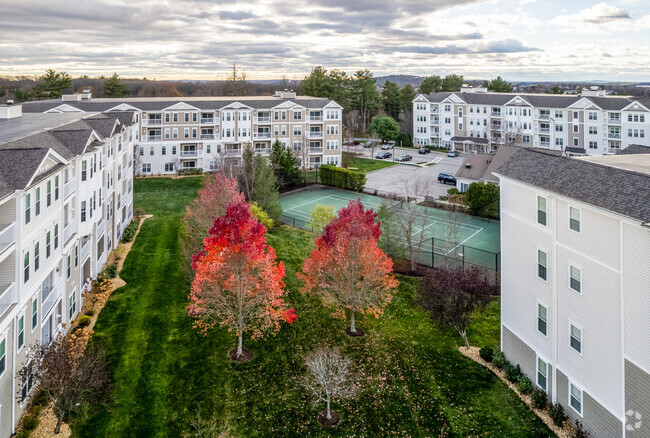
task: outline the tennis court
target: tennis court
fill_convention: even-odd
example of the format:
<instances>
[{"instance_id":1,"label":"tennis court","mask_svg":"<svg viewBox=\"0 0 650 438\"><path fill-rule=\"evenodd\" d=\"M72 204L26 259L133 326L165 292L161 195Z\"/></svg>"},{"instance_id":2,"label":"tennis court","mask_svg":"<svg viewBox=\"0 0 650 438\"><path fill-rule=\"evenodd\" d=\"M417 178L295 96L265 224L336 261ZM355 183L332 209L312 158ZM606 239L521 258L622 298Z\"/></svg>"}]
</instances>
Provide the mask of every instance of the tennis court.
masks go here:
<instances>
[{"instance_id":1,"label":"tennis court","mask_svg":"<svg viewBox=\"0 0 650 438\"><path fill-rule=\"evenodd\" d=\"M389 206L395 215L415 215L413 239L422 242L418 256L418 262L424 265L439 267L443 265L449 266L452 261L453 266L478 265L495 271L499 270L500 236L499 223L471 216L428 207L411 205L405 206L404 202L360 193L359 194L334 188L321 186L284 194L279 197L283 210L282 222L310 230L311 211L318 205L332 206L337 210L347 205L350 199L360 198L365 207L377 210L383 203ZM406 240L402 234L397 239Z\"/></svg>"}]
</instances>

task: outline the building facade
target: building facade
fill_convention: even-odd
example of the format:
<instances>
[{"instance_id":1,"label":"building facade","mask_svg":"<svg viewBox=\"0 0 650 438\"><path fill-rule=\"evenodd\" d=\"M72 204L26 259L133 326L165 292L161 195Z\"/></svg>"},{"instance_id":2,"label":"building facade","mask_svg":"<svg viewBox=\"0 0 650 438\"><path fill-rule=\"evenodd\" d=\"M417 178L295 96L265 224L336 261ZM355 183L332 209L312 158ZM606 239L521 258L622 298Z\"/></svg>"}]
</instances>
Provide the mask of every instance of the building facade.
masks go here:
<instances>
[{"instance_id":1,"label":"building facade","mask_svg":"<svg viewBox=\"0 0 650 438\"><path fill-rule=\"evenodd\" d=\"M117 243L132 217L133 181L133 150L137 133L136 114L131 112L105 114L21 114L19 106L11 109L12 116L0 121L0 438L9 437L13 432L33 388L31 381L22 381L15 376L26 360L30 345L47 342L65 330L64 325L77 318L83 302L83 292L102 269L109 253Z\"/></svg>"},{"instance_id":2,"label":"building facade","mask_svg":"<svg viewBox=\"0 0 650 438\"><path fill-rule=\"evenodd\" d=\"M629 437L650 437L650 154L600 157L602 164L521 149L494 173L500 178L502 275L501 280L501 349L511 363L518 364L536 386L546 391L550 401L562 404L570 419L581 421L594 438Z\"/></svg>"},{"instance_id":3,"label":"building facade","mask_svg":"<svg viewBox=\"0 0 650 438\"><path fill-rule=\"evenodd\" d=\"M474 150L487 153L494 151L501 145L515 145L559 150L576 155L597 155L614 154L632 144L650 144L650 100L621 97L606 97L602 91L585 90L582 95L565 95L492 93L482 88L472 88L464 86L461 92L448 92L417 95L413 102L414 143L421 146L429 145L463 151Z\"/></svg>"},{"instance_id":4,"label":"building facade","mask_svg":"<svg viewBox=\"0 0 650 438\"><path fill-rule=\"evenodd\" d=\"M134 138L138 145L136 153L136 174L164 174L175 173L178 169L199 168L205 171L214 170L223 165L236 165L240 163L243 149L248 143L259 154L269 156L272 144L277 140L294 153L300 165L310 168L325 164L341 165L342 148L342 107L330 99L299 96L292 92L277 92L275 96L239 97L226 98L220 97L143 98L105 99L84 98L85 94L66 96L61 100L31 102L24 104L24 111L34 113L56 113L133 111L136 115L137 131Z\"/></svg>"}]
</instances>

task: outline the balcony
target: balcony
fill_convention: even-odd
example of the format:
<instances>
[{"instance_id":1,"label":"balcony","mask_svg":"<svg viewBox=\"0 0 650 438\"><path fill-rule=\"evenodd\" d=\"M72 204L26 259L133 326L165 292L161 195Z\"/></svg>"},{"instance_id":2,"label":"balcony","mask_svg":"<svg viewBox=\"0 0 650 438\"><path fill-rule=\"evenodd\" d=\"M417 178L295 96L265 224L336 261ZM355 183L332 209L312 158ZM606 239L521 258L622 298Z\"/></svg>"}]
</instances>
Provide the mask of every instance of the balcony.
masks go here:
<instances>
[{"instance_id":1,"label":"balcony","mask_svg":"<svg viewBox=\"0 0 650 438\"><path fill-rule=\"evenodd\" d=\"M621 124L621 119L619 118L606 118L605 121L606 124L619 125Z\"/></svg>"},{"instance_id":2,"label":"balcony","mask_svg":"<svg viewBox=\"0 0 650 438\"><path fill-rule=\"evenodd\" d=\"M147 141L158 141L162 140L162 135L144 135L142 140L146 142Z\"/></svg>"},{"instance_id":3,"label":"balcony","mask_svg":"<svg viewBox=\"0 0 650 438\"><path fill-rule=\"evenodd\" d=\"M271 150L271 148L255 148L254 151L255 153L264 154L270 154Z\"/></svg>"},{"instance_id":4,"label":"balcony","mask_svg":"<svg viewBox=\"0 0 650 438\"><path fill-rule=\"evenodd\" d=\"M100 272L107 260L107 251L104 251L103 253L97 261L97 271Z\"/></svg>"},{"instance_id":5,"label":"balcony","mask_svg":"<svg viewBox=\"0 0 650 438\"><path fill-rule=\"evenodd\" d=\"M256 132L258 133L253 133L253 138L272 138L272 136L270 132Z\"/></svg>"},{"instance_id":6,"label":"balcony","mask_svg":"<svg viewBox=\"0 0 650 438\"><path fill-rule=\"evenodd\" d=\"M307 133L306 132L306 137L309 138L322 138L323 136L323 131L312 131Z\"/></svg>"},{"instance_id":7,"label":"balcony","mask_svg":"<svg viewBox=\"0 0 650 438\"><path fill-rule=\"evenodd\" d=\"M500 117L498 118L502 117L502 113L498 111L492 111L491 113L491 117Z\"/></svg>"},{"instance_id":8,"label":"balcony","mask_svg":"<svg viewBox=\"0 0 650 438\"><path fill-rule=\"evenodd\" d=\"M438 119L432 119L431 121L431 125L437 126L440 125L440 120Z\"/></svg>"},{"instance_id":9,"label":"balcony","mask_svg":"<svg viewBox=\"0 0 650 438\"><path fill-rule=\"evenodd\" d=\"M439 113L440 109L439 111L439 107L432 107L431 109L431 113Z\"/></svg>"},{"instance_id":10,"label":"balcony","mask_svg":"<svg viewBox=\"0 0 650 438\"><path fill-rule=\"evenodd\" d=\"M310 147L309 149L309 153L312 154L317 153L321 153L323 152L323 148L321 147Z\"/></svg>"},{"instance_id":11,"label":"balcony","mask_svg":"<svg viewBox=\"0 0 650 438\"><path fill-rule=\"evenodd\" d=\"M96 235L98 238L103 234L105 234L106 228L106 219L105 221L102 217L101 222L100 221L97 225L97 228Z\"/></svg>"},{"instance_id":12,"label":"balcony","mask_svg":"<svg viewBox=\"0 0 650 438\"><path fill-rule=\"evenodd\" d=\"M503 127L502 125L496 124L492 124L491 126L490 124L491 130L493 130L500 131Z\"/></svg>"},{"instance_id":13,"label":"balcony","mask_svg":"<svg viewBox=\"0 0 650 438\"><path fill-rule=\"evenodd\" d=\"M213 118L201 118L200 121L201 124L213 124L215 123L215 119Z\"/></svg>"},{"instance_id":14,"label":"balcony","mask_svg":"<svg viewBox=\"0 0 650 438\"><path fill-rule=\"evenodd\" d=\"M5 229L0 230L0 255L2 254L14 244L15 240L14 230L15 228L15 223L13 223L3 228Z\"/></svg>"},{"instance_id":15,"label":"balcony","mask_svg":"<svg viewBox=\"0 0 650 438\"><path fill-rule=\"evenodd\" d=\"M308 120L310 121L321 122L323 121L323 117L321 116L309 116Z\"/></svg>"},{"instance_id":16,"label":"balcony","mask_svg":"<svg viewBox=\"0 0 650 438\"><path fill-rule=\"evenodd\" d=\"M550 114L538 114L536 118L540 120L549 120L550 118Z\"/></svg>"},{"instance_id":17,"label":"balcony","mask_svg":"<svg viewBox=\"0 0 650 438\"><path fill-rule=\"evenodd\" d=\"M81 249L81 256L80 260L83 262L90 254L90 247L91 247L90 243L90 239L88 239Z\"/></svg>"},{"instance_id":18,"label":"balcony","mask_svg":"<svg viewBox=\"0 0 650 438\"><path fill-rule=\"evenodd\" d=\"M0 286L0 316L1 318L12 305L18 303L18 297L17 288L15 282L13 282L7 286L4 285Z\"/></svg>"},{"instance_id":19,"label":"balcony","mask_svg":"<svg viewBox=\"0 0 650 438\"><path fill-rule=\"evenodd\" d=\"M66 199L73 194L74 194L76 187L76 178L71 178L69 181L64 184L63 193L63 197L64 201Z\"/></svg>"},{"instance_id":20,"label":"balcony","mask_svg":"<svg viewBox=\"0 0 650 438\"><path fill-rule=\"evenodd\" d=\"M71 220L71 222L67 225L64 228L63 234L63 238L64 246L68 243L73 236L76 235L77 231L77 221L75 220Z\"/></svg>"},{"instance_id":21,"label":"balcony","mask_svg":"<svg viewBox=\"0 0 650 438\"><path fill-rule=\"evenodd\" d=\"M215 134L201 134L200 137L201 140L214 140L215 138Z\"/></svg>"},{"instance_id":22,"label":"balcony","mask_svg":"<svg viewBox=\"0 0 650 438\"><path fill-rule=\"evenodd\" d=\"M536 147L541 147L550 148L551 144L550 141L536 141L535 144Z\"/></svg>"},{"instance_id":23,"label":"balcony","mask_svg":"<svg viewBox=\"0 0 650 438\"><path fill-rule=\"evenodd\" d=\"M196 150L184 150L180 152L181 157L197 157L198 154Z\"/></svg>"},{"instance_id":24,"label":"balcony","mask_svg":"<svg viewBox=\"0 0 650 438\"><path fill-rule=\"evenodd\" d=\"M621 133L611 132L607 134L607 138L612 139L621 139Z\"/></svg>"},{"instance_id":25,"label":"balcony","mask_svg":"<svg viewBox=\"0 0 650 438\"><path fill-rule=\"evenodd\" d=\"M271 121L271 117L255 117L253 121L255 122L253 123L270 123Z\"/></svg>"},{"instance_id":26,"label":"balcony","mask_svg":"<svg viewBox=\"0 0 650 438\"><path fill-rule=\"evenodd\" d=\"M147 126L152 126L161 125L162 123L162 119L154 119L148 118L150 119L144 119L144 125Z\"/></svg>"},{"instance_id":27,"label":"balcony","mask_svg":"<svg viewBox=\"0 0 650 438\"><path fill-rule=\"evenodd\" d=\"M535 133L544 134L550 134L550 128L537 128L536 130L535 128Z\"/></svg>"},{"instance_id":28,"label":"balcony","mask_svg":"<svg viewBox=\"0 0 650 438\"><path fill-rule=\"evenodd\" d=\"M42 318L44 318L62 295L63 286L64 282L59 278L56 282L54 286L50 286L44 283L43 284L41 289L42 303L42 308L41 312Z\"/></svg>"},{"instance_id":29,"label":"balcony","mask_svg":"<svg viewBox=\"0 0 650 438\"><path fill-rule=\"evenodd\" d=\"M241 155L242 150L239 148L232 148L230 149L226 149L224 150L224 154L230 156L237 155Z\"/></svg>"}]
</instances>

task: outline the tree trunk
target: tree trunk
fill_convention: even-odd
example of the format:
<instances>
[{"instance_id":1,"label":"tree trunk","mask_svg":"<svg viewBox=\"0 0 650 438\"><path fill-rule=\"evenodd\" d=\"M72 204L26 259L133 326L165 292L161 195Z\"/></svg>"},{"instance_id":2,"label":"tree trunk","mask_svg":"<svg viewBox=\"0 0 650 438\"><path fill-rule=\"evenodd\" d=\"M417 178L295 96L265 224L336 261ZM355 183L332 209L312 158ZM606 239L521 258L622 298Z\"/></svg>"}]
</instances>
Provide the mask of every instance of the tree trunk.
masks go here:
<instances>
[{"instance_id":1,"label":"tree trunk","mask_svg":"<svg viewBox=\"0 0 650 438\"><path fill-rule=\"evenodd\" d=\"M327 413L326 417L329 421L331 418L330 401L330 397L328 393L327 400Z\"/></svg>"},{"instance_id":2,"label":"tree trunk","mask_svg":"<svg viewBox=\"0 0 650 438\"><path fill-rule=\"evenodd\" d=\"M462 329L464 330L458 330L459 333L463 339L466 347L466 350L469 350L470 346L468 340L466 332L466 329Z\"/></svg>"},{"instance_id":3,"label":"tree trunk","mask_svg":"<svg viewBox=\"0 0 650 438\"><path fill-rule=\"evenodd\" d=\"M350 329L351 333L356 333L355 320L355 316L354 311L355 310L351 309L351 324Z\"/></svg>"},{"instance_id":4,"label":"tree trunk","mask_svg":"<svg viewBox=\"0 0 650 438\"><path fill-rule=\"evenodd\" d=\"M54 430L54 434L58 434L60 433L61 423L61 419L57 417L57 423Z\"/></svg>"},{"instance_id":5,"label":"tree trunk","mask_svg":"<svg viewBox=\"0 0 650 438\"><path fill-rule=\"evenodd\" d=\"M237 352L236 356L238 357L242 355L243 353L242 340L243 342L243 331L240 330L238 338L238 343Z\"/></svg>"}]
</instances>

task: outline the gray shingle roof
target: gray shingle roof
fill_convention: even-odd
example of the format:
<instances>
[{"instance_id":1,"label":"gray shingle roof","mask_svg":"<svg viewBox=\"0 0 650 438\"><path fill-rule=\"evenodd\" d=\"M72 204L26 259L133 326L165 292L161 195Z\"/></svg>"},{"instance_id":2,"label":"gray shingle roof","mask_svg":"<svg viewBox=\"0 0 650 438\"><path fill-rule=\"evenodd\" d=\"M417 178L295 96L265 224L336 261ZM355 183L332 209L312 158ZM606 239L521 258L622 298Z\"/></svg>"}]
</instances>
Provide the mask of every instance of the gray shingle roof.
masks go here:
<instances>
[{"instance_id":1,"label":"gray shingle roof","mask_svg":"<svg viewBox=\"0 0 650 438\"><path fill-rule=\"evenodd\" d=\"M48 151L48 149L0 149L0 200L17 190L25 188L34 175Z\"/></svg>"},{"instance_id":2,"label":"gray shingle roof","mask_svg":"<svg viewBox=\"0 0 650 438\"><path fill-rule=\"evenodd\" d=\"M463 163L458 170L455 175L458 178L469 179L478 181L482 179L491 162L494 158L494 154L477 154L470 153L466 157Z\"/></svg>"},{"instance_id":3,"label":"gray shingle roof","mask_svg":"<svg viewBox=\"0 0 650 438\"><path fill-rule=\"evenodd\" d=\"M456 142L469 142L477 144L488 144L490 140L486 139L477 137L453 137L452 136L451 141Z\"/></svg>"},{"instance_id":4,"label":"gray shingle roof","mask_svg":"<svg viewBox=\"0 0 650 438\"><path fill-rule=\"evenodd\" d=\"M633 144L628 146L624 149L618 151L617 155L638 154L650 154L650 146L646 145L641 145Z\"/></svg>"},{"instance_id":5,"label":"gray shingle roof","mask_svg":"<svg viewBox=\"0 0 650 438\"><path fill-rule=\"evenodd\" d=\"M650 175L561 156L555 156L528 149L520 149L508 161L497 169L497 173L505 177L510 178L623 215L646 222L650 222Z\"/></svg>"}]
</instances>

